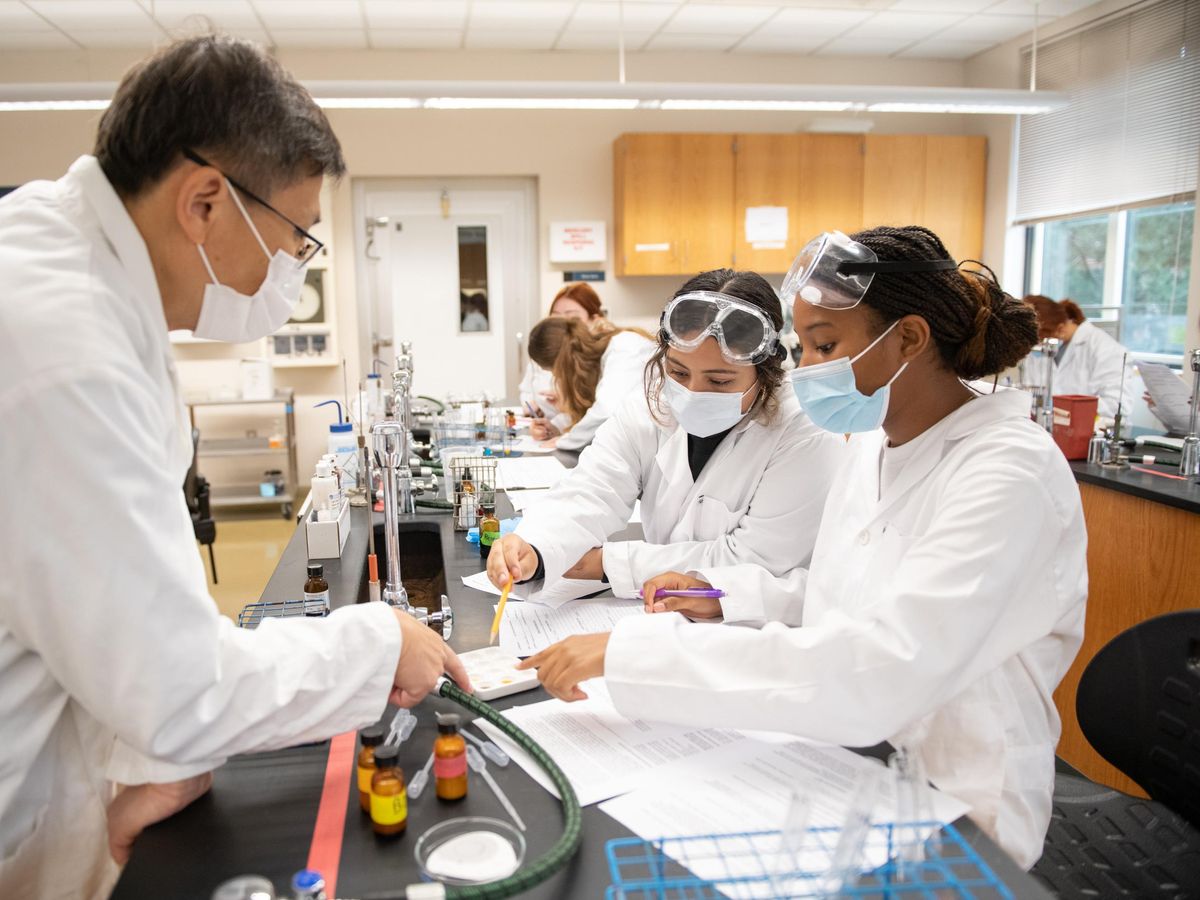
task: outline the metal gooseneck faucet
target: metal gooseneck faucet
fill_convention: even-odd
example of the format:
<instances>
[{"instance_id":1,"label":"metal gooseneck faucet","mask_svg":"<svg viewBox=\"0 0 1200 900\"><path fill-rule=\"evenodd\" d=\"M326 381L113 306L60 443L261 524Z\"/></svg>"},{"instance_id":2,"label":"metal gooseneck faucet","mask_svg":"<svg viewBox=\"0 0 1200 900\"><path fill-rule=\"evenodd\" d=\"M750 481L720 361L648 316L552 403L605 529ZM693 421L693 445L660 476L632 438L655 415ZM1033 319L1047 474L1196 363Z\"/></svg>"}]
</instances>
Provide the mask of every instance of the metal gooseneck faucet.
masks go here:
<instances>
[{"instance_id":1,"label":"metal gooseneck faucet","mask_svg":"<svg viewBox=\"0 0 1200 900\"><path fill-rule=\"evenodd\" d=\"M1180 474L1186 476L1193 476L1200 475L1200 437L1197 432L1198 418L1198 408L1200 408L1200 349L1195 349L1189 354L1190 366L1193 372L1193 380L1189 432L1184 441L1181 450Z\"/></svg>"}]
</instances>

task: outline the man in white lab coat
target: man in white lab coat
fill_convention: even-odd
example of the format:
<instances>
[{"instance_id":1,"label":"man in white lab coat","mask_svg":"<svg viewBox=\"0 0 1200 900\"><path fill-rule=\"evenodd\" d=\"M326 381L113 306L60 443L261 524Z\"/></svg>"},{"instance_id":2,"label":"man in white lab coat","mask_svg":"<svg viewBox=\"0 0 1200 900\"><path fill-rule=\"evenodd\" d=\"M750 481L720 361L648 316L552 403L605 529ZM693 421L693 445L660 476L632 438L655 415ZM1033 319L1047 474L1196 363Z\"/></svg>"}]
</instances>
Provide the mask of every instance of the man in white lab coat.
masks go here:
<instances>
[{"instance_id":1,"label":"man in white lab coat","mask_svg":"<svg viewBox=\"0 0 1200 900\"><path fill-rule=\"evenodd\" d=\"M269 621L256 631L242 631L217 613L206 586L181 488L191 450L167 330L185 328L215 339L246 341L262 337L286 321L303 280L303 262L318 248L306 234L318 217L320 183L345 171L337 139L312 99L275 62L249 43L208 36L176 44L138 66L126 77L100 123L94 156L82 156L58 182L32 182L0 202L0 415L5 423L0 465L9 476L0 501L0 541L6 565L0 601L0 892L3 898L105 897L141 828L173 813L208 788L211 770L232 755L316 740L378 720L388 699L411 706L429 691L444 669L463 677L459 662L433 631L380 603L343 609L322 620Z\"/></svg>"}]
</instances>

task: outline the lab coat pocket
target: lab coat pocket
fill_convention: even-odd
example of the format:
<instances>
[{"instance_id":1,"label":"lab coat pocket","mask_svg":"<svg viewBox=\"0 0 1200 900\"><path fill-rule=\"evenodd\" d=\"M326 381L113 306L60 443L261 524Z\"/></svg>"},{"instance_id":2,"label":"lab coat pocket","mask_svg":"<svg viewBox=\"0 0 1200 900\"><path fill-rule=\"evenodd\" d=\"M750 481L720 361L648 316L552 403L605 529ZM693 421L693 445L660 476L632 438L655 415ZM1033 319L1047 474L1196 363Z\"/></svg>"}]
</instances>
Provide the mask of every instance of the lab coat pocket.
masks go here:
<instances>
[{"instance_id":1,"label":"lab coat pocket","mask_svg":"<svg viewBox=\"0 0 1200 900\"><path fill-rule=\"evenodd\" d=\"M856 570L863 573L862 578L851 579L866 590L853 598L853 607L863 609L884 598L887 593L883 588L894 583L897 572L917 537L904 534L890 522L881 528L875 527L865 529L855 537L853 554L846 561L852 571Z\"/></svg>"},{"instance_id":2,"label":"lab coat pocket","mask_svg":"<svg viewBox=\"0 0 1200 900\"><path fill-rule=\"evenodd\" d=\"M45 844L47 808L40 812L34 821L31 832L15 846L12 852L0 859L0 896L7 898L27 896L34 897L40 880L41 867L44 862L45 847L40 845ZM21 891L30 891L26 896Z\"/></svg>"},{"instance_id":3,"label":"lab coat pocket","mask_svg":"<svg viewBox=\"0 0 1200 900\"><path fill-rule=\"evenodd\" d=\"M691 540L710 541L716 540L730 533L744 514L744 510L732 512L722 500L708 496L699 497L695 520L694 533Z\"/></svg>"}]
</instances>

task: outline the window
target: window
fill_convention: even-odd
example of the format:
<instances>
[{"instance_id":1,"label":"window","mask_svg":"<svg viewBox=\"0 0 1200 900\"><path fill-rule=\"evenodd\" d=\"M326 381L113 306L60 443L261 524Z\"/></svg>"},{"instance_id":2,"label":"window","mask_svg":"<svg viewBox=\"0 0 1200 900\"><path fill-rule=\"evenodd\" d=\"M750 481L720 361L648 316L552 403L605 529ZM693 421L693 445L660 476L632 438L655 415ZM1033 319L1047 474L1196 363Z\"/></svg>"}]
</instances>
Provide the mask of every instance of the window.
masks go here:
<instances>
[{"instance_id":1,"label":"window","mask_svg":"<svg viewBox=\"0 0 1200 900\"><path fill-rule=\"evenodd\" d=\"M1195 206L1194 199L1115 212L1046 222L1029 226L1027 243L1026 290L1058 300L1073 299L1090 319L1110 332L1131 351L1143 356L1166 356L1178 359L1184 351L1187 299Z\"/></svg>"},{"instance_id":2,"label":"window","mask_svg":"<svg viewBox=\"0 0 1200 900\"><path fill-rule=\"evenodd\" d=\"M460 332L488 332L490 328L488 294L487 239L486 226L457 226L460 300Z\"/></svg>"}]
</instances>

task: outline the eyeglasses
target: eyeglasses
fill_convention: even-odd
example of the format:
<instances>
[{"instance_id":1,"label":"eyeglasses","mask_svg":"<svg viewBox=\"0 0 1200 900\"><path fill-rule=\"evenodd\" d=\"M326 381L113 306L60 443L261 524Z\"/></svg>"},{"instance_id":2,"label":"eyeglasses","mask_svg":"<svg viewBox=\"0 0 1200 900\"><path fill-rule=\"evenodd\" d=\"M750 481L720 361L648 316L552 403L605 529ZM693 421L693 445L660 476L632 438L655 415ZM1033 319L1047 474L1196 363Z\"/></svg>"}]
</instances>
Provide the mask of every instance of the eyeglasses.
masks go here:
<instances>
[{"instance_id":1,"label":"eyeglasses","mask_svg":"<svg viewBox=\"0 0 1200 900\"><path fill-rule=\"evenodd\" d=\"M300 242L295 254L300 266L307 265L322 249L325 245L286 215L236 181L226 173L220 172L227 182L244 195L267 209L279 217L293 228ZM182 152L185 157L198 165L217 168L192 150L185 148Z\"/></svg>"}]
</instances>

